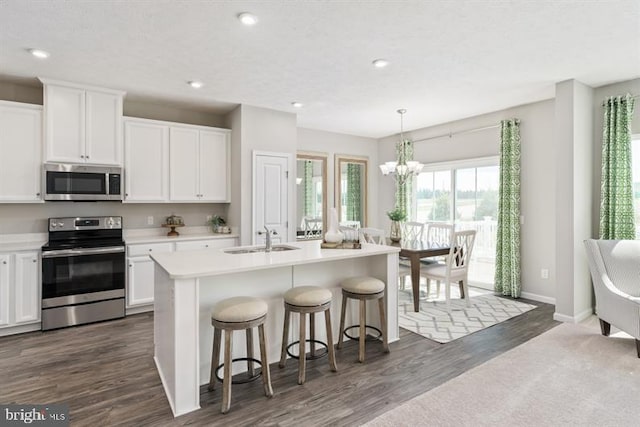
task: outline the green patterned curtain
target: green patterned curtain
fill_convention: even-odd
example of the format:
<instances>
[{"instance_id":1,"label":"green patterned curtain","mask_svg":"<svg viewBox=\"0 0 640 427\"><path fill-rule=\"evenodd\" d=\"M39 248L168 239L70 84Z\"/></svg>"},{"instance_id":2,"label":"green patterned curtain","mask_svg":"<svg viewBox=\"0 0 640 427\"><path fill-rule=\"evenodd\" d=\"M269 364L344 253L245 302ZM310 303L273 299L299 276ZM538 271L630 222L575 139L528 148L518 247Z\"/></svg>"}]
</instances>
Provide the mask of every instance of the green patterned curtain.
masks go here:
<instances>
[{"instance_id":1,"label":"green patterned curtain","mask_svg":"<svg viewBox=\"0 0 640 427\"><path fill-rule=\"evenodd\" d=\"M495 277L495 292L516 298L520 296L521 290L520 245L520 160L521 156L519 122L518 118L501 121L500 174L496 254Z\"/></svg>"},{"instance_id":2,"label":"green patterned curtain","mask_svg":"<svg viewBox=\"0 0 640 427\"><path fill-rule=\"evenodd\" d=\"M303 194L304 192L304 216L315 216L313 210L313 162L308 160L304 162Z\"/></svg>"},{"instance_id":3,"label":"green patterned curtain","mask_svg":"<svg viewBox=\"0 0 640 427\"><path fill-rule=\"evenodd\" d=\"M412 218L411 214L412 202L411 204L412 186L412 179L408 179L406 180L396 180L396 195L395 208L400 209L405 213L407 218ZM413 160L413 145L411 141L407 140L401 140L396 145L396 157L399 164L406 164L407 161Z\"/></svg>"},{"instance_id":4,"label":"green patterned curtain","mask_svg":"<svg viewBox=\"0 0 640 427\"><path fill-rule=\"evenodd\" d=\"M600 239L635 239L635 227L632 172L631 159L631 120L634 107L634 99L628 94L624 96L612 97L605 101L604 108L602 151L601 197L600 208Z\"/></svg>"},{"instance_id":5,"label":"green patterned curtain","mask_svg":"<svg viewBox=\"0 0 640 427\"><path fill-rule=\"evenodd\" d=\"M361 167L359 164L351 163L347 163L347 185L346 216L346 221L361 221Z\"/></svg>"}]
</instances>

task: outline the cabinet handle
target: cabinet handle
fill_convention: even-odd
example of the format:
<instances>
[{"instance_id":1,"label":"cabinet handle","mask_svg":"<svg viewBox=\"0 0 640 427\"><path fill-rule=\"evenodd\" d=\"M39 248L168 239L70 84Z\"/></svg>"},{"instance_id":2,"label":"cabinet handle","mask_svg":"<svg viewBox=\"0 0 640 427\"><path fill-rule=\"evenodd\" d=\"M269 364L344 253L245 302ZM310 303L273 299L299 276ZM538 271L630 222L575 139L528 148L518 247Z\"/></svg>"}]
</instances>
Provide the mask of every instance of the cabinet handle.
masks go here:
<instances>
[{"instance_id":1,"label":"cabinet handle","mask_svg":"<svg viewBox=\"0 0 640 427\"><path fill-rule=\"evenodd\" d=\"M208 248L209 246L210 245L206 244L205 247Z\"/></svg>"},{"instance_id":2,"label":"cabinet handle","mask_svg":"<svg viewBox=\"0 0 640 427\"><path fill-rule=\"evenodd\" d=\"M86 157L83 155L79 156L83 159Z\"/></svg>"},{"instance_id":3,"label":"cabinet handle","mask_svg":"<svg viewBox=\"0 0 640 427\"><path fill-rule=\"evenodd\" d=\"M85 156L86 159L90 159L89 158L88 154L87 156Z\"/></svg>"},{"instance_id":4,"label":"cabinet handle","mask_svg":"<svg viewBox=\"0 0 640 427\"><path fill-rule=\"evenodd\" d=\"M35 196L40 197L41 193L39 192L35 194L37 195Z\"/></svg>"},{"instance_id":5,"label":"cabinet handle","mask_svg":"<svg viewBox=\"0 0 640 427\"><path fill-rule=\"evenodd\" d=\"M127 193L125 193L125 196L127 197L130 195Z\"/></svg>"},{"instance_id":6,"label":"cabinet handle","mask_svg":"<svg viewBox=\"0 0 640 427\"><path fill-rule=\"evenodd\" d=\"M151 250L153 249L149 249L149 252L153 251Z\"/></svg>"},{"instance_id":7,"label":"cabinet handle","mask_svg":"<svg viewBox=\"0 0 640 427\"><path fill-rule=\"evenodd\" d=\"M33 259L32 262L35 263L37 262L37 259Z\"/></svg>"},{"instance_id":8,"label":"cabinet handle","mask_svg":"<svg viewBox=\"0 0 640 427\"><path fill-rule=\"evenodd\" d=\"M129 267L132 268L133 266L133 264L129 264Z\"/></svg>"},{"instance_id":9,"label":"cabinet handle","mask_svg":"<svg viewBox=\"0 0 640 427\"><path fill-rule=\"evenodd\" d=\"M6 265L7 263L7 261L3 261L3 264Z\"/></svg>"}]
</instances>

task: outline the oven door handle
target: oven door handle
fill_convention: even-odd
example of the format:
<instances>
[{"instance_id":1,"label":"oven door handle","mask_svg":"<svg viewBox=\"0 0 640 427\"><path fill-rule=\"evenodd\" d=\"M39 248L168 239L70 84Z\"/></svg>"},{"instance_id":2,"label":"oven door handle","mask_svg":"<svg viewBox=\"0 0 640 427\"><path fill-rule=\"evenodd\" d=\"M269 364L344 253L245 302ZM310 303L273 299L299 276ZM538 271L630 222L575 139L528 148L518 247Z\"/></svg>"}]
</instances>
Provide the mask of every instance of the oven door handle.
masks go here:
<instances>
[{"instance_id":1,"label":"oven door handle","mask_svg":"<svg viewBox=\"0 0 640 427\"><path fill-rule=\"evenodd\" d=\"M42 253L42 258L52 258L61 257L76 256L91 255L102 254L117 253L121 253L125 252L125 246L114 246L110 247L94 248L70 249L60 250L47 251Z\"/></svg>"}]
</instances>

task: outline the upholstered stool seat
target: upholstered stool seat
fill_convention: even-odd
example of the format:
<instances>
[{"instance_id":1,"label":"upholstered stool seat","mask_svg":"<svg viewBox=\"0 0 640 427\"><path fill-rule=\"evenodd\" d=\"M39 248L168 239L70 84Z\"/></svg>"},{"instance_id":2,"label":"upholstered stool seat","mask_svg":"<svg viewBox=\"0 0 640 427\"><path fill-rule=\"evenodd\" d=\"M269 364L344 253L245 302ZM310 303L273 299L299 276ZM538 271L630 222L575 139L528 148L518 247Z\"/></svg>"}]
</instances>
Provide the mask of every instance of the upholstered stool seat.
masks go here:
<instances>
[{"instance_id":1,"label":"upholstered stool seat","mask_svg":"<svg viewBox=\"0 0 640 427\"><path fill-rule=\"evenodd\" d=\"M373 277L361 276L359 277L353 277L346 279L341 282L341 288L349 292L359 294L375 294L384 291L385 287L385 283L381 280Z\"/></svg>"},{"instance_id":2,"label":"upholstered stool seat","mask_svg":"<svg viewBox=\"0 0 640 427\"><path fill-rule=\"evenodd\" d=\"M363 362L365 358L365 349L366 329L368 328L377 331L383 344L383 350L388 353L389 352L387 332L387 327L384 306L384 293L386 285L382 280L373 277L363 276L358 276L345 279L341 282L342 294L342 301L340 327L340 335L338 343L338 350L342 347L343 339L344 335L351 339L358 339L359 345L358 361ZM378 299L381 329L366 324L366 300ZM359 300L359 324L350 326L345 329L345 322L347 303L348 298ZM359 337L350 336L348 331L355 328L359 328Z\"/></svg>"},{"instance_id":3,"label":"upholstered stool seat","mask_svg":"<svg viewBox=\"0 0 640 427\"><path fill-rule=\"evenodd\" d=\"M330 369L335 372L337 368L334 352L330 314L330 309L332 294L328 289L316 286L302 285L290 289L283 295L285 311L281 357L279 367L284 368L286 363L287 355L298 359L299 370L298 383L303 384L305 380L306 360L321 357L328 354L329 358ZM315 313L324 312L325 318L327 343L315 339ZM288 344L290 316L290 312L298 312L300 317L299 339ZM306 340L306 314L309 314L309 322L310 338ZM291 354L288 349L297 343L299 347L298 355ZM316 343L326 348L326 352L316 355ZM306 343L310 343L310 355L306 356Z\"/></svg>"},{"instance_id":4,"label":"upholstered stool seat","mask_svg":"<svg viewBox=\"0 0 640 427\"><path fill-rule=\"evenodd\" d=\"M246 383L262 376L265 395L269 397L273 396L266 350L264 326L268 309L266 302L258 298L241 296L225 299L215 304L211 311L211 322L214 329L214 333L209 390L214 390L216 379L223 382L223 390L222 413L227 413L230 407L231 393L231 383ZM233 346L232 341L233 331L245 329L247 357L232 359L231 354ZM232 363L238 361L247 361L247 378L243 380L232 381ZM259 336L260 360L253 358L253 327L258 327ZM220 356L221 336L221 331L225 331L225 348L224 361L223 365L218 365ZM254 370L254 363L262 366L261 372L256 374ZM217 377L217 371L224 367L224 378Z\"/></svg>"}]
</instances>

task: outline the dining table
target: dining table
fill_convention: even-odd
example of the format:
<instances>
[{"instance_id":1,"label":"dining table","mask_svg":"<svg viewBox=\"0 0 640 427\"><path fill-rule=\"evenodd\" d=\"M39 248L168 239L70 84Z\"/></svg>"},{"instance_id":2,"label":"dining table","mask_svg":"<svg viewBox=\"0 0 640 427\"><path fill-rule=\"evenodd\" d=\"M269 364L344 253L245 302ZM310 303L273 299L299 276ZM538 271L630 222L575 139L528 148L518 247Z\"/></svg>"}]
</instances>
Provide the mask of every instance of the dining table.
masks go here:
<instances>
[{"instance_id":1,"label":"dining table","mask_svg":"<svg viewBox=\"0 0 640 427\"><path fill-rule=\"evenodd\" d=\"M398 242L388 239L387 242L390 246L400 247L400 251L399 256L410 260L412 289L414 309L415 312L419 312L419 295L420 275L421 259L423 258L440 256L449 254L450 249L449 245L419 240L401 240Z\"/></svg>"}]
</instances>

